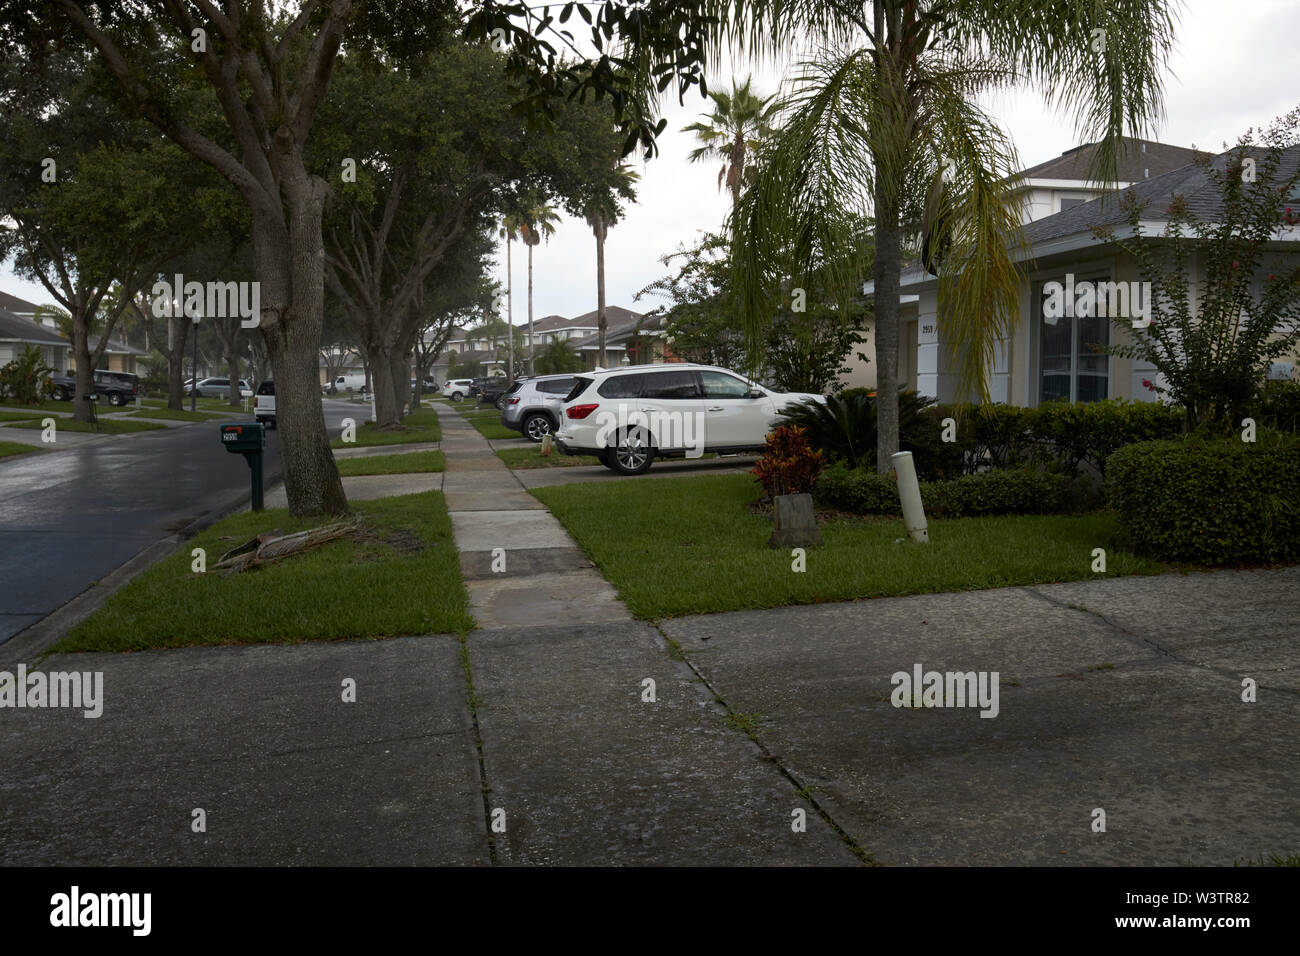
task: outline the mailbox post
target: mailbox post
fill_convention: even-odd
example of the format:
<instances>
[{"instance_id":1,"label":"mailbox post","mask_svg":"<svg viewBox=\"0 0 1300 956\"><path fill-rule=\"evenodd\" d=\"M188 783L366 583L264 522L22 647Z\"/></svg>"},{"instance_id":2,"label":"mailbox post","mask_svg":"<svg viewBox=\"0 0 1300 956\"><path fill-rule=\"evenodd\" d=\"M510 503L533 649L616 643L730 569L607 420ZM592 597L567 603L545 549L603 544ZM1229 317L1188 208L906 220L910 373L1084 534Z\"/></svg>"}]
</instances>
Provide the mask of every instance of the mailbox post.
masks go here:
<instances>
[{"instance_id":1,"label":"mailbox post","mask_svg":"<svg viewBox=\"0 0 1300 956\"><path fill-rule=\"evenodd\" d=\"M252 511L263 511L263 454L266 442L265 430L262 422L241 422L221 425L221 442L228 452L244 455L251 472L252 488Z\"/></svg>"}]
</instances>

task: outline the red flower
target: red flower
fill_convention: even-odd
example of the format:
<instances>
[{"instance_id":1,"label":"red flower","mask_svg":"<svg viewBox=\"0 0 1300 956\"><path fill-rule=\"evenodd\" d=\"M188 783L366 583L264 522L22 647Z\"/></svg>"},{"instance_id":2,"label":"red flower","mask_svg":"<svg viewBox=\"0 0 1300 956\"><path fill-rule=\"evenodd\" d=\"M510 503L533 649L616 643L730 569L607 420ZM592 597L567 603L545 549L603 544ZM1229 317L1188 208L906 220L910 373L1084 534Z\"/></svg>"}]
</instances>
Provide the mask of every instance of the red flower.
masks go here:
<instances>
[{"instance_id":1,"label":"red flower","mask_svg":"<svg viewBox=\"0 0 1300 956\"><path fill-rule=\"evenodd\" d=\"M1235 259L1232 263L1231 267L1234 271L1235 270L1239 268L1239 262Z\"/></svg>"},{"instance_id":2,"label":"red flower","mask_svg":"<svg viewBox=\"0 0 1300 956\"><path fill-rule=\"evenodd\" d=\"M1143 378L1142 385L1146 388L1151 391L1156 391L1156 386L1151 380Z\"/></svg>"}]
</instances>

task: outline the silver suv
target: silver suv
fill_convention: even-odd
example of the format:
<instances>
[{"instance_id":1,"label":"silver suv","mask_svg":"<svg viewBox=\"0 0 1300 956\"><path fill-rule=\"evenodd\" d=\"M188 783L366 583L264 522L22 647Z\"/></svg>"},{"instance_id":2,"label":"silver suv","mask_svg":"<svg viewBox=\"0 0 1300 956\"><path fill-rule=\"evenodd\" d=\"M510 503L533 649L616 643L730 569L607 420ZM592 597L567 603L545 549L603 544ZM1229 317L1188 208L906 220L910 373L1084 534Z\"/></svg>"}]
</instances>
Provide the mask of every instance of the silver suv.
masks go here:
<instances>
[{"instance_id":1,"label":"silver suv","mask_svg":"<svg viewBox=\"0 0 1300 956\"><path fill-rule=\"evenodd\" d=\"M546 435L554 432L559 428L564 400L575 383L575 374L561 374L540 376L516 382L502 399L501 425L520 432L533 442L541 442Z\"/></svg>"}]
</instances>

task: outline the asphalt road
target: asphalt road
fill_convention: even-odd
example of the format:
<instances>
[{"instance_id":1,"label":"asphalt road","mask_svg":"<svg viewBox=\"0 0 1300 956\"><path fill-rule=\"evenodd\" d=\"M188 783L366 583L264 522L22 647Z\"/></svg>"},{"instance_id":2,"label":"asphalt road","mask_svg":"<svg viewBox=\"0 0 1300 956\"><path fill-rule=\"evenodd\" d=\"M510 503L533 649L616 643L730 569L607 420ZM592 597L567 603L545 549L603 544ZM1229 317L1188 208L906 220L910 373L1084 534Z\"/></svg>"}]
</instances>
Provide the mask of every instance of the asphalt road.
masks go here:
<instances>
[{"instance_id":1,"label":"asphalt road","mask_svg":"<svg viewBox=\"0 0 1300 956\"><path fill-rule=\"evenodd\" d=\"M242 492L246 501L251 489L249 470L243 457L223 450L216 422L149 432L0 462L0 644L36 622L160 538L203 518ZM344 417L357 416L357 405L325 400L326 423L333 432ZM264 467L267 476L279 471L278 433L269 431Z\"/></svg>"}]
</instances>

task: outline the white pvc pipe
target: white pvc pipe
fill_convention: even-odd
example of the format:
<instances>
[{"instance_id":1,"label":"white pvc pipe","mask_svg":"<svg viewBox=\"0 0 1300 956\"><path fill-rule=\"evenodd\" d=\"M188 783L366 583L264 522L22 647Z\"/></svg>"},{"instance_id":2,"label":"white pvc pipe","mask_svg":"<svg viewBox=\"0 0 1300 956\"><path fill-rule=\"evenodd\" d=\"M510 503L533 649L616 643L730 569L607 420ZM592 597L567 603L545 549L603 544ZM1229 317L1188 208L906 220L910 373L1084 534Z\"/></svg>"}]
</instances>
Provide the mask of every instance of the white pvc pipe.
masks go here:
<instances>
[{"instance_id":1,"label":"white pvc pipe","mask_svg":"<svg viewBox=\"0 0 1300 956\"><path fill-rule=\"evenodd\" d=\"M891 454L891 462L894 468L906 528L911 538L918 543L928 543L927 524L914 463L912 453L907 451Z\"/></svg>"}]
</instances>

